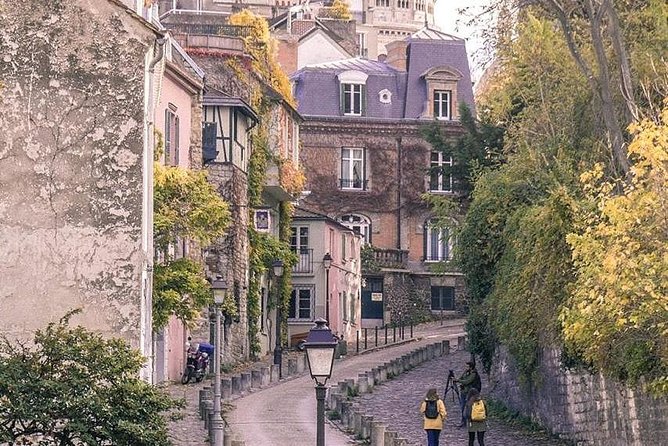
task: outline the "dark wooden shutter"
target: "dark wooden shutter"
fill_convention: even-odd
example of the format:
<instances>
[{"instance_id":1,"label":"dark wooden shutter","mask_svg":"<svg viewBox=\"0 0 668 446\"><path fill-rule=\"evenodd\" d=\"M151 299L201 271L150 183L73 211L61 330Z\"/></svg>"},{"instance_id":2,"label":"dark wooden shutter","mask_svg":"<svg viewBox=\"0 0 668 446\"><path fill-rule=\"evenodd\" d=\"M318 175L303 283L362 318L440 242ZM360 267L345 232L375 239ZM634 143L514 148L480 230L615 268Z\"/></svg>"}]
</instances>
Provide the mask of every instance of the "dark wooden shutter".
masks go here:
<instances>
[{"instance_id":1,"label":"dark wooden shutter","mask_svg":"<svg viewBox=\"0 0 668 446\"><path fill-rule=\"evenodd\" d=\"M366 85L361 85L361 116L366 116L367 114L366 108L367 106L367 101L366 96L367 90Z\"/></svg>"},{"instance_id":2,"label":"dark wooden shutter","mask_svg":"<svg viewBox=\"0 0 668 446\"><path fill-rule=\"evenodd\" d=\"M203 128L202 140L203 160L203 164L213 161L217 158L218 152L216 149L217 133L217 124L214 122L206 122L202 124Z\"/></svg>"},{"instance_id":3,"label":"dark wooden shutter","mask_svg":"<svg viewBox=\"0 0 668 446\"><path fill-rule=\"evenodd\" d=\"M345 113L344 104L345 99L344 98L344 84L342 83L339 84L340 100L340 114L342 117Z\"/></svg>"}]
</instances>

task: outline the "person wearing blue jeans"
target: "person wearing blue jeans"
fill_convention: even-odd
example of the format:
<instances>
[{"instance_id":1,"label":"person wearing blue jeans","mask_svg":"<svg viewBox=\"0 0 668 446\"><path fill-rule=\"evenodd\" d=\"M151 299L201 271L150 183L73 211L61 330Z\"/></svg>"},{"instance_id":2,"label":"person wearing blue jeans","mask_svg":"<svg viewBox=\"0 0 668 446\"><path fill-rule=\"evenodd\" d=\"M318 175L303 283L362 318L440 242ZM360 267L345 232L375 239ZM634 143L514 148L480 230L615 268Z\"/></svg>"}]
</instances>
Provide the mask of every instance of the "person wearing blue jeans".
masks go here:
<instances>
[{"instance_id":1,"label":"person wearing blue jeans","mask_svg":"<svg viewBox=\"0 0 668 446\"><path fill-rule=\"evenodd\" d=\"M420 406L420 411L424 417L424 421L423 425L427 435L428 446L439 446L439 439L443 424L447 416L446 408L443 402L438 396L436 388L430 388Z\"/></svg>"},{"instance_id":2,"label":"person wearing blue jeans","mask_svg":"<svg viewBox=\"0 0 668 446\"><path fill-rule=\"evenodd\" d=\"M470 389L474 388L480 391L481 389L481 379L475 367L475 363L471 361L466 362L467 368L458 380L455 380L455 383L458 383L460 387L460 406L462 417L460 425L457 427L462 428L467 426L467 417L465 408L467 401L467 396Z\"/></svg>"}]
</instances>

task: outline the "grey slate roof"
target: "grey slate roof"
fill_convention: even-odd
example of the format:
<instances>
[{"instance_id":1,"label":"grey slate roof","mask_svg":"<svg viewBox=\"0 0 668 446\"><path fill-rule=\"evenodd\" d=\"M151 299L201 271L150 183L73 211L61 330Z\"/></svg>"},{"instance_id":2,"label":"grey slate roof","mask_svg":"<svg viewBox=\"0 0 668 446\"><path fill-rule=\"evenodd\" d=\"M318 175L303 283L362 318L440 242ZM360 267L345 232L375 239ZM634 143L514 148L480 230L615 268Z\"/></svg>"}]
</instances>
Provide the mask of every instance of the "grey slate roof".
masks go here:
<instances>
[{"instance_id":1,"label":"grey slate roof","mask_svg":"<svg viewBox=\"0 0 668 446\"><path fill-rule=\"evenodd\" d=\"M424 73L433 67L442 67L451 68L461 73L463 77L458 83L457 96L460 103L465 101L474 111L474 98L465 43L463 39L425 27L405 40L409 46L407 65L407 72L400 71L386 63L362 58L354 58L305 66L292 75L291 79L295 82L295 97L297 101L299 113L306 116L341 116L340 105L340 87L337 75L348 70L360 71L368 75L366 86L366 112L365 117L387 119L418 119L422 114L427 98L426 82L423 78ZM380 91L386 89L391 93L391 104L380 103L379 95Z\"/></svg>"}]
</instances>

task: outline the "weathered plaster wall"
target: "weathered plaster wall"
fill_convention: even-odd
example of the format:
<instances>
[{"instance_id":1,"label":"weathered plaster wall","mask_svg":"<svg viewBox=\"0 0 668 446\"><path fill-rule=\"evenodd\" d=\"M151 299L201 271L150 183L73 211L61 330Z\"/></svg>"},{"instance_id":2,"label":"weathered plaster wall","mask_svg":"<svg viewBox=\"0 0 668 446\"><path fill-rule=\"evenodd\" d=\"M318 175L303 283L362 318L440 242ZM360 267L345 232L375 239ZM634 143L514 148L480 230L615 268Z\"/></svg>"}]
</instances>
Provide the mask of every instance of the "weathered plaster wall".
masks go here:
<instances>
[{"instance_id":1,"label":"weathered plaster wall","mask_svg":"<svg viewBox=\"0 0 668 446\"><path fill-rule=\"evenodd\" d=\"M668 398L656 399L640 389L623 386L599 374L568 371L563 368L558 349L544 351L539 367L541 382L530 386L518 382L516 367L506 351L502 349L492 371L493 395L502 400L510 407L534 418L554 432L581 445L630 446L641 446L665 444L668 431Z\"/></svg>"},{"instance_id":2,"label":"weathered plaster wall","mask_svg":"<svg viewBox=\"0 0 668 446\"><path fill-rule=\"evenodd\" d=\"M73 320L110 336L122 336L138 348L141 336L141 280L142 170L145 55L155 36L123 9L107 1L93 0L27 0L20 3L0 0L0 133L0 334L26 338L36 329L58 319L73 308L82 308L84 312Z\"/></svg>"}]
</instances>

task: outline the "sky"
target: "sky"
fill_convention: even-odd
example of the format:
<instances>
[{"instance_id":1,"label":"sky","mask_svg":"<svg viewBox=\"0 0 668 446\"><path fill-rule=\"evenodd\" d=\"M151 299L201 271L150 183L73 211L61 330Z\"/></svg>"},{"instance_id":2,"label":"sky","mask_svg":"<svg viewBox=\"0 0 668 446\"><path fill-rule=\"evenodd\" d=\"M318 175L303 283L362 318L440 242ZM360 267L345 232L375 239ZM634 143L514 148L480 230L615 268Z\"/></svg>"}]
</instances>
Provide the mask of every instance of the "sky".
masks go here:
<instances>
[{"instance_id":1,"label":"sky","mask_svg":"<svg viewBox=\"0 0 668 446\"><path fill-rule=\"evenodd\" d=\"M466 16L463 17L458 14L457 10L461 8L470 7L472 13L479 12L484 4L489 3L489 0L436 0L435 7L435 21L442 31L466 39L467 50L469 57L470 67L475 80L479 79L484 67L479 66L475 53L482 45L481 39L476 34L476 29L465 25L470 18Z\"/></svg>"}]
</instances>

